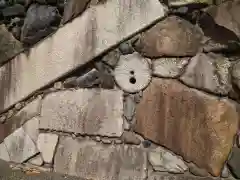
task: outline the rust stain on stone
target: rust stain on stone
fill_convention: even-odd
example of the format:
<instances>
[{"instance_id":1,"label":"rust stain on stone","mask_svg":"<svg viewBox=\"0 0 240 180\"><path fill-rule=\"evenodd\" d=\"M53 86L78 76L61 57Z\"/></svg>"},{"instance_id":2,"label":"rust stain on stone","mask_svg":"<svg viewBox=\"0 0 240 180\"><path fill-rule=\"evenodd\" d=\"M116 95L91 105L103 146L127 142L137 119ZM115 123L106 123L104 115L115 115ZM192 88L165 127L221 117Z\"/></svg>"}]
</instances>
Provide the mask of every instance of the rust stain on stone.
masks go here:
<instances>
[{"instance_id":1,"label":"rust stain on stone","mask_svg":"<svg viewBox=\"0 0 240 180\"><path fill-rule=\"evenodd\" d=\"M238 123L238 113L234 104L226 100L221 100L217 98L189 88L175 80L170 80L154 79L148 88L144 92L143 99L137 108L136 113L137 122L134 128L136 132L153 141L168 148L177 154L181 155L185 160L194 162L196 164L200 167L208 170L212 175L217 176L219 175L232 147L234 136L236 134Z\"/></svg>"}]
</instances>

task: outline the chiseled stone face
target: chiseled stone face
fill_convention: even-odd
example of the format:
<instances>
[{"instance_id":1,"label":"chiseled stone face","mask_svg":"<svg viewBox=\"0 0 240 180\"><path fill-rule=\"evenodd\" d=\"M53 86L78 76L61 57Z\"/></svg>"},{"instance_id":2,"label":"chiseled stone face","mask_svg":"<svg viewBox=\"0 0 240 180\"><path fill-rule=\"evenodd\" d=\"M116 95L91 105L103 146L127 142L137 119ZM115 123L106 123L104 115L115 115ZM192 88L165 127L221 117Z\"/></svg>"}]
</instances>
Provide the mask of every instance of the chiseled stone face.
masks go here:
<instances>
[{"instance_id":1,"label":"chiseled stone face","mask_svg":"<svg viewBox=\"0 0 240 180\"><path fill-rule=\"evenodd\" d=\"M57 92L49 95L43 100L42 109L40 120L40 129L49 129L59 131L70 132L91 135L111 136L119 137L123 132L123 117L122 119L123 111L123 92L119 90L112 90L90 89L79 89L75 91L69 91Z\"/></svg>"},{"instance_id":2,"label":"chiseled stone face","mask_svg":"<svg viewBox=\"0 0 240 180\"><path fill-rule=\"evenodd\" d=\"M138 106L136 112L137 121L135 127L135 131L147 138L170 149L177 154L180 154L185 160L194 162L196 164L200 167L208 170L212 175L216 176L220 175L222 167L227 159L229 153L232 146L234 136L237 130L238 122L238 115L235 104L231 103L229 100L217 98L189 88L175 80L152 79L153 80L149 87L144 91L142 100Z\"/></svg>"},{"instance_id":3,"label":"chiseled stone face","mask_svg":"<svg viewBox=\"0 0 240 180\"><path fill-rule=\"evenodd\" d=\"M132 146L114 145L116 146L108 145L102 145L101 143L97 143L93 141L78 141L68 137L66 138L61 138L56 153L54 162L54 171L59 173L72 175L80 177L84 179L94 179L125 180L141 180L146 178L147 159L146 154L142 149L137 147Z\"/></svg>"}]
</instances>

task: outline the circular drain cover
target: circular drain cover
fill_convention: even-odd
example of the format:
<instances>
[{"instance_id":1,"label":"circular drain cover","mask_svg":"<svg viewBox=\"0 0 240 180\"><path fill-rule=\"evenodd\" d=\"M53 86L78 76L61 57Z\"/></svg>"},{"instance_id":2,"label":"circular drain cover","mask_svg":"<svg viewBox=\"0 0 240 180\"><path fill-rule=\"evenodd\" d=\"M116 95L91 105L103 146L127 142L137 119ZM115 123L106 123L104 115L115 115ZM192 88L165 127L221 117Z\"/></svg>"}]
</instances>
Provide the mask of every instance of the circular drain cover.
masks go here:
<instances>
[{"instance_id":1,"label":"circular drain cover","mask_svg":"<svg viewBox=\"0 0 240 180\"><path fill-rule=\"evenodd\" d=\"M139 92L141 90L147 87L150 82L151 78L151 70L150 65L147 59L146 59L139 54L138 53L134 53L132 54L127 55L123 56L120 56L120 59L114 71L114 75L116 83L125 91L131 93Z\"/></svg>"}]
</instances>

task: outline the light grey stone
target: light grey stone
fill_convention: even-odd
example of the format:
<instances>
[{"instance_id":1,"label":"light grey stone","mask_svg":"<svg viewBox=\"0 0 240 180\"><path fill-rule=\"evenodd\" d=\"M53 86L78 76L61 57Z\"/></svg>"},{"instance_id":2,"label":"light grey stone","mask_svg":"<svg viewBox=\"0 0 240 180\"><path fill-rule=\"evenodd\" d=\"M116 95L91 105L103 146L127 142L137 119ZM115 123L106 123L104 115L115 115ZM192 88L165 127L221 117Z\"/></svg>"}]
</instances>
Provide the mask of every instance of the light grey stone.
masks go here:
<instances>
[{"instance_id":1,"label":"light grey stone","mask_svg":"<svg viewBox=\"0 0 240 180\"><path fill-rule=\"evenodd\" d=\"M8 162L9 161L10 161L9 153L8 152L4 143L1 143L0 146L0 159L1 159Z\"/></svg>"},{"instance_id":2,"label":"light grey stone","mask_svg":"<svg viewBox=\"0 0 240 180\"><path fill-rule=\"evenodd\" d=\"M55 134L45 133L40 133L38 137L37 144L37 146L39 150L41 153L42 157L44 161L45 162L50 164L52 163L55 151L58 141L59 136Z\"/></svg>"},{"instance_id":3,"label":"light grey stone","mask_svg":"<svg viewBox=\"0 0 240 180\"><path fill-rule=\"evenodd\" d=\"M221 175L222 178L228 178L230 174L229 175L229 171L227 165L224 165Z\"/></svg>"},{"instance_id":4,"label":"light grey stone","mask_svg":"<svg viewBox=\"0 0 240 180\"><path fill-rule=\"evenodd\" d=\"M87 63L97 56L108 50L118 44L123 40L129 38L137 32L145 28L166 15L168 9L157 0L150 0L146 1L132 0L127 1L117 0L107 0L106 2L98 4L89 8L81 15L57 30L55 33L37 44L27 52L23 52L7 63L0 68L0 76L2 80L0 88L0 99L5 100L0 102L0 112L25 98L32 93L54 81L75 69Z\"/></svg>"},{"instance_id":5,"label":"light grey stone","mask_svg":"<svg viewBox=\"0 0 240 180\"><path fill-rule=\"evenodd\" d=\"M122 116L123 112L123 104L122 91L116 90L87 89L79 89L75 91L66 91L58 92L50 94L43 100L42 113L41 112L40 127L42 129L50 129L60 131L77 133L90 135L111 136L115 136L120 137L123 131L123 120Z\"/></svg>"},{"instance_id":6,"label":"light grey stone","mask_svg":"<svg viewBox=\"0 0 240 180\"><path fill-rule=\"evenodd\" d=\"M157 76L158 77L163 77L174 78L178 76L183 72L184 68L188 63L190 59L191 58L158 58L160 59L153 60L152 65L153 63L153 75Z\"/></svg>"},{"instance_id":7,"label":"light grey stone","mask_svg":"<svg viewBox=\"0 0 240 180\"><path fill-rule=\"evenodd\" d=\"M100 179L133 180L137 180L144 179L146 176L145 168L146 170L146 153L139 148L135 147L119 145L103 145L99 143L92 141L83 141L79 142L70 138L66 137L61 139L55 156L54 170L55 172L67 174L80 177L84 179Z\"/></svg>"},{"instance_id":8,"label":"light grey stone","mask_svg":"<svg viewBox=\"0 0 240 180\"><path fill-rule=\"evenodd\" d=\"M134 132L126 131L125 131L122 136L121 139L122 139L124 143L131 144L139 145L141 142L141 141L138 137Z\"/></svg>"},{"instance_id":9,"label":"light grey stone","mask_svg":"<svg viewBox=\"0 0 240 180\"><path fill-rule=\"evenodd\" d=\"M133 117L135 114L136 106L135 99L134 95L129 94L129 95L125 97L124 102L124 117L129 121L131 121Z\"/></svg>"},{"instance_id":10,"label":"light grey stone","mask_svg":"<svg viewBox=\"0 0 240 180\"><path fill-rule=\"evenodd\" d=\"M34 157L29 160L28 163L33 164L31 165L42 166L44 162L43 163L43 159L41 155L38 155Z\"/></svg>"},{"instance_id":11,"label":"light grey stone","mask_svg":"<svg viewBox=\"0 0 240 180\"><path fill-rule=\"evenodd\" d=\"M190 86L195 88L204 90L213 93L222 95L226 95L230 92L232 88L231 83L231 76L230 69L231 65L230 61L226 58L220 55L219 55L212 53L206 54L200 53L191 59L191 60L189 64L186 69L185 73L180 77L181 81Z\"/></svg>"},{"instance_id":12,"label":"light grey stone","mask_svg":"<svg viewBox=\"0 0 240 180\"><path fill-rule=\"evenodd\" d=\"M39 152L31 138L24 132L23 128L20 128L18 129L10 135L4 139L4 142L9 153L10 159L11 161L17 163L21 163L27 160L31 157L35 155Z\"/></svg>"},{"instance_id":13,"label":"light grey stone","mask_svg":"<svg viewBox=\"0 0 240 180\"><path fill-rule=\"evenodd\" d=\"M102 59L102 61L109 65L109 66L114 67L115 67L118 61L119 61L120 55L120 51L118 49L114 49L116 50L113 50L106 54Z\"/></svg>"},{"instance_id":14,"label":"light grey stone","mask_svg":"<svg viewBox=\"0 0 240 180\"><path fill-rule=\"evenodd\" d=\"M147 87L151 80L151 69L150 64L148 59L141 56L139 53L135 52L135 53L127 55L124 55L120 56L120 59L114 71L114 75L116 83L118 84L121 89L125 91L130 93L134 93L138 92Z\"/></svg>"},{"instance_id":15,"label":"light grey stone","mask_svg":"<svg viewBox=\"0 0 240 180\"><path fill-rule=\"evenodd\" d=\"M33 117L33 118L26 122L23 126L24 131L27 133L34 142L37 142L38 137L39 133L39 118Z\"/></svg>"},{"instance_id":16,"label":"light grey stone","mask_svg":"<svg viewBox=\"0 0 240 180\"><path fill-rule=\"evenodd\" d=\"M151 164L152 165L154 170L159 171L177 173L183 173L188 170L188 166L185 164L183 160L160 147L157 148L148 152L148 159Z\"/></svg>"}]
</instances>

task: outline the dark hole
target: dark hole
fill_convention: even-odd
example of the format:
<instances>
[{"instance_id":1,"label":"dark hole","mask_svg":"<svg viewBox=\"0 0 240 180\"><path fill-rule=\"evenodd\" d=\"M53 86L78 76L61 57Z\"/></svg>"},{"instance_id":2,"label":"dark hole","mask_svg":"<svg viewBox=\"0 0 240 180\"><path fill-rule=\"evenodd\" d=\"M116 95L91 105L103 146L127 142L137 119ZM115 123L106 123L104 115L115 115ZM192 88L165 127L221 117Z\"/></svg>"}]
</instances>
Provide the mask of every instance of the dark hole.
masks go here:
<instances>
[{"instance_id":1,"label":"dark hole","mask_svg":"<svg viewBox=\"0 0 240 180\"><path fill-rule=\"evenodd\" d=\"M130 75L131 73L133 76L134 72L135 71L130 71Z\"/></svg>"},{"instance_id":2,"label":"dark hole","mask_svg":"<svg viewBox=\"0 0 240 180\"><path fill-rule=\"evenodd\" d=\"M135 84L136 82L136 81L135 77L131 77L129 80L129 81L131 84Z\"/></svg>"}]
</instances>

